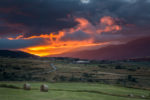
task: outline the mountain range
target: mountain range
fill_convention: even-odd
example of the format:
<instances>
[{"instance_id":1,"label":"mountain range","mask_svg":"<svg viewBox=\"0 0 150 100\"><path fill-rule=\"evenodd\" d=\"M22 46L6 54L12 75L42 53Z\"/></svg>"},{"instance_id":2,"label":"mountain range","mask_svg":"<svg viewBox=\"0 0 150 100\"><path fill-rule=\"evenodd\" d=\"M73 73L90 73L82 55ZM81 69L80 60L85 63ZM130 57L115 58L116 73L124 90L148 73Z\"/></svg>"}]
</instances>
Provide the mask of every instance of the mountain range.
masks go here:
<instances>
[{"instance_id":1,"label":"mountain range","mask_svg":"<svg viewBox=\"0 0 150 100\"><path fill-rule=\"evenodd\" d=\"M97 60L119 60L135 58L148 57L150 56L150 37L144 37L142 38L141 38L134 40L128 42L124 44L115 45L111 45L101 48L94 50L88 50L73 52L66 53L59 55L56 56L71 57L84 59Z\"/></svg>"}]
</instances>

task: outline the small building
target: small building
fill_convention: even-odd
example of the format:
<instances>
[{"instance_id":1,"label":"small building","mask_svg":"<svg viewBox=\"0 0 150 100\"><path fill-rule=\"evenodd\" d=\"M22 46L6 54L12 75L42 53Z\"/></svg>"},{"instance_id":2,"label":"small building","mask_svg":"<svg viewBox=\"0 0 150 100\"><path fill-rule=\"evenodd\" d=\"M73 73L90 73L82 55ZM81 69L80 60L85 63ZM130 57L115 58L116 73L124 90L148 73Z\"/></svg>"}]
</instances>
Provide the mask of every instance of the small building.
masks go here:
<instances>
[{"instance_id":1,"label":"small building","mask_svg":"<svg viewBox=\"0 0 150 100\"><path fill-rule=\"evenodd\" d=\"M77 60L79 61L75 61L74 63L79 64L89 64L91 62L88 60Z\"/></svg>"}]
</instances>

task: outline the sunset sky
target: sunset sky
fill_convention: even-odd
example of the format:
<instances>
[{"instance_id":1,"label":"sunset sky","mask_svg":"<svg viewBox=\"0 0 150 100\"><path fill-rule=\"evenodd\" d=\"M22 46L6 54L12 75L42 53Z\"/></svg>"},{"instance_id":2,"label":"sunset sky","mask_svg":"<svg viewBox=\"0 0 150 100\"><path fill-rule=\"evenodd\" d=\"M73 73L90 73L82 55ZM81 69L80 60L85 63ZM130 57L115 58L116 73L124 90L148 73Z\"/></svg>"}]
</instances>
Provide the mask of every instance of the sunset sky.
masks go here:
<instances>
[{"instance_id":1,"label":"sunset sky","mask_svg":"<svg viewBox=\"0 0 150 100\"><path fill-rule=\"evenodd\" d=\"M85 50L93 50L104 47L110 45L117 45L124 44L130 41L144 37L150 37L150 0L0 0L0 50L19 50L40 56L45 56L58 55L63 53L80 51Z\"/></svg>"}]
</instances>

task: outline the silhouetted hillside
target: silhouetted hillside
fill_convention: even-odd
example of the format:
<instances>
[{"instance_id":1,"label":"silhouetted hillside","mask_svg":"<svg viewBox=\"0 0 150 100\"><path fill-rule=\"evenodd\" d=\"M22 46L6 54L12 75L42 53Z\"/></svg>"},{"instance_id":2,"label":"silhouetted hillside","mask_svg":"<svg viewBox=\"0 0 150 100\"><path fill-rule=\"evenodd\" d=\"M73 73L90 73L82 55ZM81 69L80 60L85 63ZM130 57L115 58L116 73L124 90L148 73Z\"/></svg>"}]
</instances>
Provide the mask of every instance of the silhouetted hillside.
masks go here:
<instances>
[{"instance_id":1,"label":"silhouetted hillside","mask_svg":"<svg viewBox=\"0 0 150 100\"><path fill-rule=\"evenodd\" d=\"M141 62L146 61L150 62L150 57L146 57L142 58L134 58L129 60L139 62L140 61Z\"/></svg>"},{"instance_id":2,"label":"silhouetted hillside","mask_svg":"<svg viewBox=\"0 0 150 100\"><path fill-rule=\"evenodd\" d=\"M60 56L71 57L72 57L84 59L88 59L105 60L118 60L123 59L140 58L150 56L150 37L144 37L146 38L142 38L135 40L131 41L125 44L116 45L112 45L105 47L95 50L84 51L69 53L63 54Z\"/></svg>"},{"instance_id":3,"label":"silhouetted hillside","mask_svg":"<svg viewBox=\"0 0 150 100\"><path fill-rule=\"evenodd\" d=\"M33 57L37 57L37 56L27 53L20 51L16 51L4 50L0 50L0 57L5 57L18 58L24 58Z\"/></svg>"}]
</instances>

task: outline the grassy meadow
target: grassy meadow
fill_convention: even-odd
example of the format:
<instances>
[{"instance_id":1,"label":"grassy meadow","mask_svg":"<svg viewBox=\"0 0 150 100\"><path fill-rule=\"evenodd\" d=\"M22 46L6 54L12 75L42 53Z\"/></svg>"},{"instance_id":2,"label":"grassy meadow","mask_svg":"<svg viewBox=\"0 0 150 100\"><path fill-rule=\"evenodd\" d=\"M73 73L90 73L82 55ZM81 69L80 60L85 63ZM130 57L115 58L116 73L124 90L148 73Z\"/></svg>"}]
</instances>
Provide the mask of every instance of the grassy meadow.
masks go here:
<instances>
[{"instance_id":1,"label":"grassy meadow","mask_svg":"<svg viewBox=\"0 0 150 100\"><path fill-rule=\"evenodd\" d=\"M0 100L150 100L150 62L144 62L122 61L92 61L88 64L79 64L73 62L77 59L65 58L41 58L35 59L31 58L27 59L28 58L0 58ZM40 92L40 85L46 84L50 87L48 92ZM23 84L27 82L31 84L31 91L23 90ZM49 71L53 70L51 64L55 65L57 69L53 72L47 73Z\"/></svg>"},{"instance_id":2,"label":"grassy meadow","mask_svg":"<svg viewBox=\"0 0 150 100\"><path fill-rule=\"evenodd\" d=\"M32 88L32 89L28 91L22 89L24 82L0 82L0 85L4 85L2 84L8 85L12 85L17 87L21 89L8 88L4 87L0 87L0 100L149 100L150 91L146 90L141 90L137 89L127 88L111 85L100 84L96 83L45 83L46 84L49 86L49 92L40 92L40 85L43 84L43 82L28 82L31 84ZM128 96L129 94L133 94L134 96L132 97ZM145 98L140 97L144 94Z\"/></svg>"}]
</instances>

